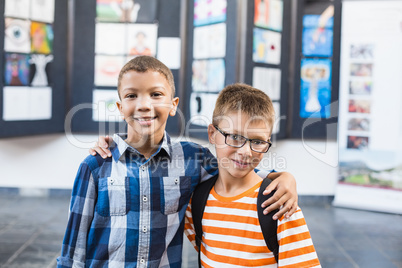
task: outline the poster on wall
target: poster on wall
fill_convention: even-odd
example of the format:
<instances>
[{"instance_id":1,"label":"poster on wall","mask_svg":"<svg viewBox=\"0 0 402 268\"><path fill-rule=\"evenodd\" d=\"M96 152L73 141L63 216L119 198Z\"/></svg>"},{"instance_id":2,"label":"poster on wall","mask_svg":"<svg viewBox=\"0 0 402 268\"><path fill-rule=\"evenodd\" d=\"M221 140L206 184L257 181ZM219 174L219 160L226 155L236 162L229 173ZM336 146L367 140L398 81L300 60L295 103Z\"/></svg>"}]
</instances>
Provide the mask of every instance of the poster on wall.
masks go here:
<instances>
[{"instance_id":1,"label":"poster on wall","mask_svg":"<svg viewBox=\"0 0 402 268\"><path fill-rule=\"evenodd\" d=\"M222 22L226 21L227 0L194 0L194 26L199 26Z\"/></svg>"},{"instance_id":2,"label":"poster on wall","mask_svg":"<svg viewBox=\"0 0 402 268\"><path fill-rule=\"evenodd\" d=\"M328 57L332 56L333 38L333 18L332 16L328 18L324 25L319 25L322 20L322 15L305 15L303 18L303 25L302 48L302 52L304 56L313 56Z\"/></svg>"},{"instance_id":3,"label":"poster on wall","mask_svg":"<svg viewBox=\"0 0 402 268\"><path fill-rule=\"evenodd\" d=\"M281 50L281 34L277 32L262 29L258 28L254 28L253 35L254 33L253 42L253 61L255 62L271 64L278 65L280 64Z\"/></svg>"},{"instance_id":4,"label":"poster on wall","mask_svg":"<svg viewBox=\"0 0 402 268\"><path fill-rule=\"evenodd\" d=\"M225 63L223 59L213 59L209 60L201 60L193 61L192 70L193 70L192 81L192 89L195 91L214 92L218 92L224 88L225 82Z\"/></svg>"},{"instance_id":5,"label":"poster on wall","mask_svg":"<svg viewBox=\"0 0 402 268\"><path fill-rule=\"evenodd\" d=\"M107 22L123 22L136 23L134 22L149 23L156 21L157 11L157 0L97 0L96 12L98 21Z\"/></svg>"},{"instance_id":6,"label":"poster on wall","mask_svg":"<svg viewBox=\"0 0 402 268\"><path fill-rule=\"evenodd\" d=\"M282 31L283 11L283 0L254 0L255 4L254 7L254 25L260 27L269 29L277 31Z\"/></svg>"},{"instance_id":7,"label":"poster on wall","mask_svg":"<svg viewBox=\"0 0 402 268\"><path fill-rule=\"evenodd\" d=\"M331 60L327 59L302 59L301 62L300 106L300 117L305 118L313 117L328 118L330 115L330 110L325 108L331 103Z\"/></svg>"},{"instance_id":8,"label":"poster on wall","mask_svg":"<svg viewBox=\"0 0 402 268\"><path fill-rule=\"evenodd\" d=\"M157 33L158 28L157 24L129 24L127 30L127 54L132 55L141 55L154 56L156 55Z\"/></svg>"},{"instance_id":9,"label":"poster on wall","mask_svg":"<svg viewBox=\"0 0 402 268\"><path fill-rule=\"evenodd\" d=\"M30 26L30 21L10 18L5 18L5 29L4 46L4 50L8 52L30 53L31 49Z\"/></svg>"},{"instance_id":10,"label":"poster on wall","mask_svg":"<svg viewBox=\"0 0 402 268\"><path fill-rule=\"evenodd\" d=\"M402 3L394 1L343 2L342 25L348 25L342 28L340 90L338 137L339 149L339 179L336 189L334 205L392 213L402 213L402 146L402 109L400 103L402 99L402 77L393 74L402 72L402 60L394 60L402 58L402 33L399 28L402 23L402 14L393 11L402 9Z\"/></svg>"},{"instance_id":11,"label":"poster on wall","mask_svg":"<svg viewBox=\"0 0 402 268\"><path fill-rule=\"evenodd\" d=\"M226 53L226 22L217 24L199 27L194 28L193 54L193 59L217 58L221 58L225 57Z\"/></svg>"}]
</instances>

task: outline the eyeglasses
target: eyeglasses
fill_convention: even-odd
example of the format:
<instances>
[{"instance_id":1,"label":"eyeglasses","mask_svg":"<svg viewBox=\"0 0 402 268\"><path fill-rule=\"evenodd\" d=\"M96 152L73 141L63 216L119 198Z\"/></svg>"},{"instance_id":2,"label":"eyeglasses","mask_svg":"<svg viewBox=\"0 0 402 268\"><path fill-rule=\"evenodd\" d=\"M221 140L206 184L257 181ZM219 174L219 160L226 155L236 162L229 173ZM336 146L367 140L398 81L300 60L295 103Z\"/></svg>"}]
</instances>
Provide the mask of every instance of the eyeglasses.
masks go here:
<instances>
[{"instance_id":1,"label":"eyeglasses","mask_svg":"<svg viewBox=\"0 0 402 268\"><path fill-rule=\"evenodd\" d=\"M248 141L250 141L250 149L256 152L261 153L266 153L272 145L271 141L270 140L266 141L255 139L250 139L245 137L241 135L226 133L218 128L217 126L213 126L225 137L225 144L232 147L239 148L243 147L246 143Z\"/></svg>"}]
</instances>

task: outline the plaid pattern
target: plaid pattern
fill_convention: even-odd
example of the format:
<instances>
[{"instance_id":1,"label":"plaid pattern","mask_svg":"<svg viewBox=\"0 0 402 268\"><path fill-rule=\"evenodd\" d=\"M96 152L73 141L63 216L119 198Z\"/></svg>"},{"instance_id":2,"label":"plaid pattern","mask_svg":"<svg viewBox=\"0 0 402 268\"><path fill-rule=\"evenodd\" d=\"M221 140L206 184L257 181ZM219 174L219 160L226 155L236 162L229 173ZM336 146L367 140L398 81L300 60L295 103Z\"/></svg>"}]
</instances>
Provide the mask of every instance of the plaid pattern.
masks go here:
<instances>
[{"instance_id":1,"label":"plaid pattern","mask_svg":"<svg viewBox=\"0 0 402 268\"><path fill-rule=\"evenodd\" d=\"M181 267L182 244L185 212L193 190L201 180L205 180L217 174L217 165L216 160L209 150L193 143L188 142L172 143L166 132L163 141L157 152L146 160L139 152L124 142L126 135L113 135L114 144L111 146L112 158L102 159L99 155L87 157L80 165L75 181L72 194L68 224L63 242L61 255L57 261L57 267Z\"/></svg>"}]
</instances>

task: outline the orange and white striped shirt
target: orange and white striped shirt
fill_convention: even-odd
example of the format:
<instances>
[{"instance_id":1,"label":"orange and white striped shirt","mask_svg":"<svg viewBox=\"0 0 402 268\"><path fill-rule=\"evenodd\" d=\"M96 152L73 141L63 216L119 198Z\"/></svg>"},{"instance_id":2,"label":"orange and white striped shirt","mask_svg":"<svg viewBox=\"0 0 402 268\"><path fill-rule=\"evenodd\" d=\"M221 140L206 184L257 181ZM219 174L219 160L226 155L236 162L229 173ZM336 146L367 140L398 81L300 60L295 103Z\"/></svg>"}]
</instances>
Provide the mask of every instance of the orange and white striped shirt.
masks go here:
<instances>
[{"instance_id":1,"label":"orange and white striped shirt","mask_svg":"<svg viewBox=\"0 0 402 268\"><path fill-rule=\"evenodd\" d=\"M202 222L203 234L201 246L201 262L203 267L273 267L289 268L292 267L321 267L306 224L304 217L300 208L287 220L282 216L278 221L277 233L279 246L279 257L277 263L272 252L267 247L264 240L258 218L257 209L257 198L261 182L238 196L230 197L224 197L220 196L215 192L214 187L211 189L204 212ZM195 232L192 218L191 200L186 212L185 225L185 232L188 238L195 248L198 249L195 243Z\"/></svg>"}]
</instances>

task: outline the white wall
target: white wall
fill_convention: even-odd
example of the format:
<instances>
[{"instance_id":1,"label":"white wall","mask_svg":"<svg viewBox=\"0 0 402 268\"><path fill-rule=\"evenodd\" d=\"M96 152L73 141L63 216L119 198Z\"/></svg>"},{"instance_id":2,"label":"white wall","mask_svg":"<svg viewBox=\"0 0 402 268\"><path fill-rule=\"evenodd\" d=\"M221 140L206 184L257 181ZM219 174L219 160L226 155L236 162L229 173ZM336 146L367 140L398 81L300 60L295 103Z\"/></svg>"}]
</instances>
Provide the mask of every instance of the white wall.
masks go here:
<instances>
[{"instance_id":1,"label":"white wall","mask_svg":"<svg viewBox=\"0 0 402 268\"><path fill-rule=\"evenodd\" d=\"M97 136L91 135L74 135L74 143L70 142L64 134L49 135L15 138L0 139L0 187L37 188L56 188L71 189L79 164L88 154L88 149L97 140ZM321 141L312 141L304 144L299 140L288 140L276 142L272 152L266 156L262 163L265 168L274 168L278 170L286 170L290 172L296 177L299 195L333 195L335 191L335 186L337 179L337 168L327 164L337 160L337 145L334 141L325 143ZM312 156L311 152L316 152L316 156ZM205 140L199 143L206 144Z\"/></svg>"}]
</instances>

